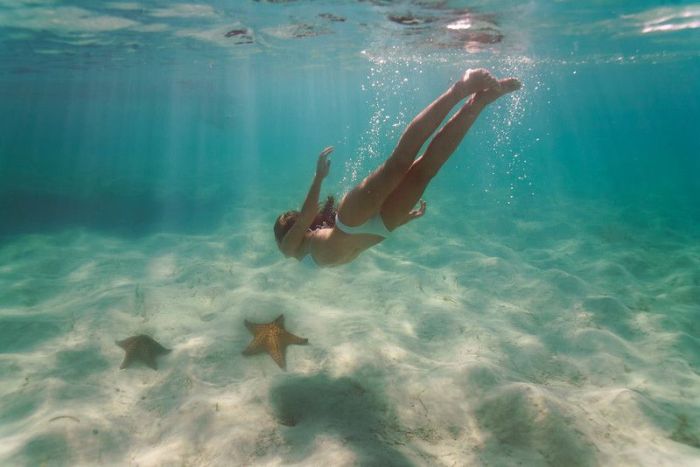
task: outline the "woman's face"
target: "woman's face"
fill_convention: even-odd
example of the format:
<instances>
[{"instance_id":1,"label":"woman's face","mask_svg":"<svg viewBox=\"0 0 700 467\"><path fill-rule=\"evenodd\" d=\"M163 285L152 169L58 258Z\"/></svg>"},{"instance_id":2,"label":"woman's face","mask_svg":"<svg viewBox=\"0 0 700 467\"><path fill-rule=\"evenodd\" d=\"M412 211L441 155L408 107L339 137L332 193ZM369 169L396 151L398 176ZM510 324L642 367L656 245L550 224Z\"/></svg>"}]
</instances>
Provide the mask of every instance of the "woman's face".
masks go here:
<instances>
[{"instance_id":1,"label":"woman's face","mask_svg":"<svg viewBox=\"0 0 700 467\"><path fill-rule=\"evenodd\" d=\"M279 216L276 221L274 227L274 233L279 248L284 237L294 224L299 214L297 211L289 211Z\"/></svg>"}]
</instances>

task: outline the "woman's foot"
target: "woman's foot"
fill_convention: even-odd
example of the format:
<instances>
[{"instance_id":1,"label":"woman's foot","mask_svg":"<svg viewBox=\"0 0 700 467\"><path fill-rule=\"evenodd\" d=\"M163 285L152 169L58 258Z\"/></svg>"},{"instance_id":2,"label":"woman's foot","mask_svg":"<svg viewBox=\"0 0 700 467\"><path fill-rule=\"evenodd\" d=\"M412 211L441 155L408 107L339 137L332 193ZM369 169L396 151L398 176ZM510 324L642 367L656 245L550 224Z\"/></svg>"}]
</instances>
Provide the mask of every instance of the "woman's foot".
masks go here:
<instances>
[{"instance_id":1,"label":"woman's foot","mask_svg":"<svg viewBox=\"0 0 700 467\"><path fill-rule=\"evenodd\" d=\"M476 92L473 98L474 103L482 105L487 105L504 95L515 91L521 88L521 82L515 78L508 78L496 81L496 85Z\"/></svg>"},{"instance_id":2,"label":"woman's foot","mask_svg":"<svg viewBox=\"0 0 700 467\"><path fill-rule=\"evenodd\" d=\"M455 84L455 87L462 97L466 97L479 91L498 86L498 80L494 77L485 69L470 69L465 72L462 79Z\"/></svg>"}]
</instances>

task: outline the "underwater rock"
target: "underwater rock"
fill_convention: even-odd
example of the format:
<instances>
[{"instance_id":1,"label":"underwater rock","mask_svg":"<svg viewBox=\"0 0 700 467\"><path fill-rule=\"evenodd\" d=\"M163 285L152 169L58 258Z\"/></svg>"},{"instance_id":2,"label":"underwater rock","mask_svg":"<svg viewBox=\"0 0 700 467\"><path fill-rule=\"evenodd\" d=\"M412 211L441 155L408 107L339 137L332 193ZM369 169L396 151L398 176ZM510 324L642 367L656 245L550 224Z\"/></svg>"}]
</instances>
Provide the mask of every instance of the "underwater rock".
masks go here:
<instances>
[{"instance_id":1,"label":"underwater rock","mask_svg":"<svg viewBox=\"0 0 700 467\"><path fill-rule=\"evenodd\" d=\"M253 336L253 340L244 351L243 354L247 356L256 354L264 351L268 353L278 365L281 369L286 370L286 364L285 353L287 345L303 345L308 344L308 339L299 337L288 332L284 327L284 316L280 315L273 322L260 324L253 323L246 320L243 322Z\"/></svg>"},{"instance_id":2,"label":"underwater rock","mask_svg":"<svg viewBox=\"0 0 700 467\"><path fill-rule=\"evenodd\" d=\"M135 361L141 361L151 368L157 370L156 356L167 354L172 351L165 348L149 336L145 335L136 335L120 341L114 342L126 351L126 355L119 369L126 369Z\"/></svg>"}]
</instances>

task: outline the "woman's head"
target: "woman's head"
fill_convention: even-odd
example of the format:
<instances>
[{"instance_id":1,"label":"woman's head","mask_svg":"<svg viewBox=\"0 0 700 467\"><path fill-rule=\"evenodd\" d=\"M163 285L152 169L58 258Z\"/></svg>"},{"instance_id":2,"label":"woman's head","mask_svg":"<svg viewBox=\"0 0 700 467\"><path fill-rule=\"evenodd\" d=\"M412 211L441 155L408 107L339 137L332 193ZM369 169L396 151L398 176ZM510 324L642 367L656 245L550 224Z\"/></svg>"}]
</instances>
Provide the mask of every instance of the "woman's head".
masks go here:
<instances>
[{"instance_id":1,"label":"woman's head","mask_svg":"<svg viewBox=\"0 0 700 467\"><path fill-rule=\"evenodd\" d=\"M276 240L279 246L287 232L290 230L296 221L299 215L299 211L287 211L279 216L276 220L274 226L274 232Z\"/></svg>"},{"instance_id":2,"label":"woman's head","mask_svg":"<svg viewBox=\"0 0 700 467\"><path fill-rule=\"evenodd\" d=\"M336 210L334 196L328 196L323 206L320 206L318 211L314 219L307 229L312 230L316 230L322 228L333 227L335 223ZM276 220L274 226L274 233L278 245L280 245L287 232L291 229L298 219L300 215L299 211L288 211L280 215Z\"/></svg>"}]
</instances>

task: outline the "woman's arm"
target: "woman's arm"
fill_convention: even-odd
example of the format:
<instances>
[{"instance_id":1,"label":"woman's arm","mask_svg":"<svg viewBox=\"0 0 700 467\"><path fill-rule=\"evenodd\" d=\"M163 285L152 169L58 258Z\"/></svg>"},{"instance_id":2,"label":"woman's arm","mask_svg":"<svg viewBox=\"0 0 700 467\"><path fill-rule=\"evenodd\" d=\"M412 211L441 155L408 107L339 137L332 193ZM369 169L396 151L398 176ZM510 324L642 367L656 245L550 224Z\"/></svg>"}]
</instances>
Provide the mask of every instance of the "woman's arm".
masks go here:
<instances>
[{"instance_id":1,"label":"woman's arm","mask_svg":"<svg viewBox=\"0 0 700 467\"><path fill-rule=\"evenodd\" d=\"M322 151L318 158L316 172L310 188L303 205L299 216L295 223L285 236L280 244L280 248L283 253L288 256L295 256L298 249L303 241L304 235L316 216L318 209L319 198L322 181L328 174L330 166L330 161L327 156L334 150L331 146Z\"/></svg>"}]
</instances>

